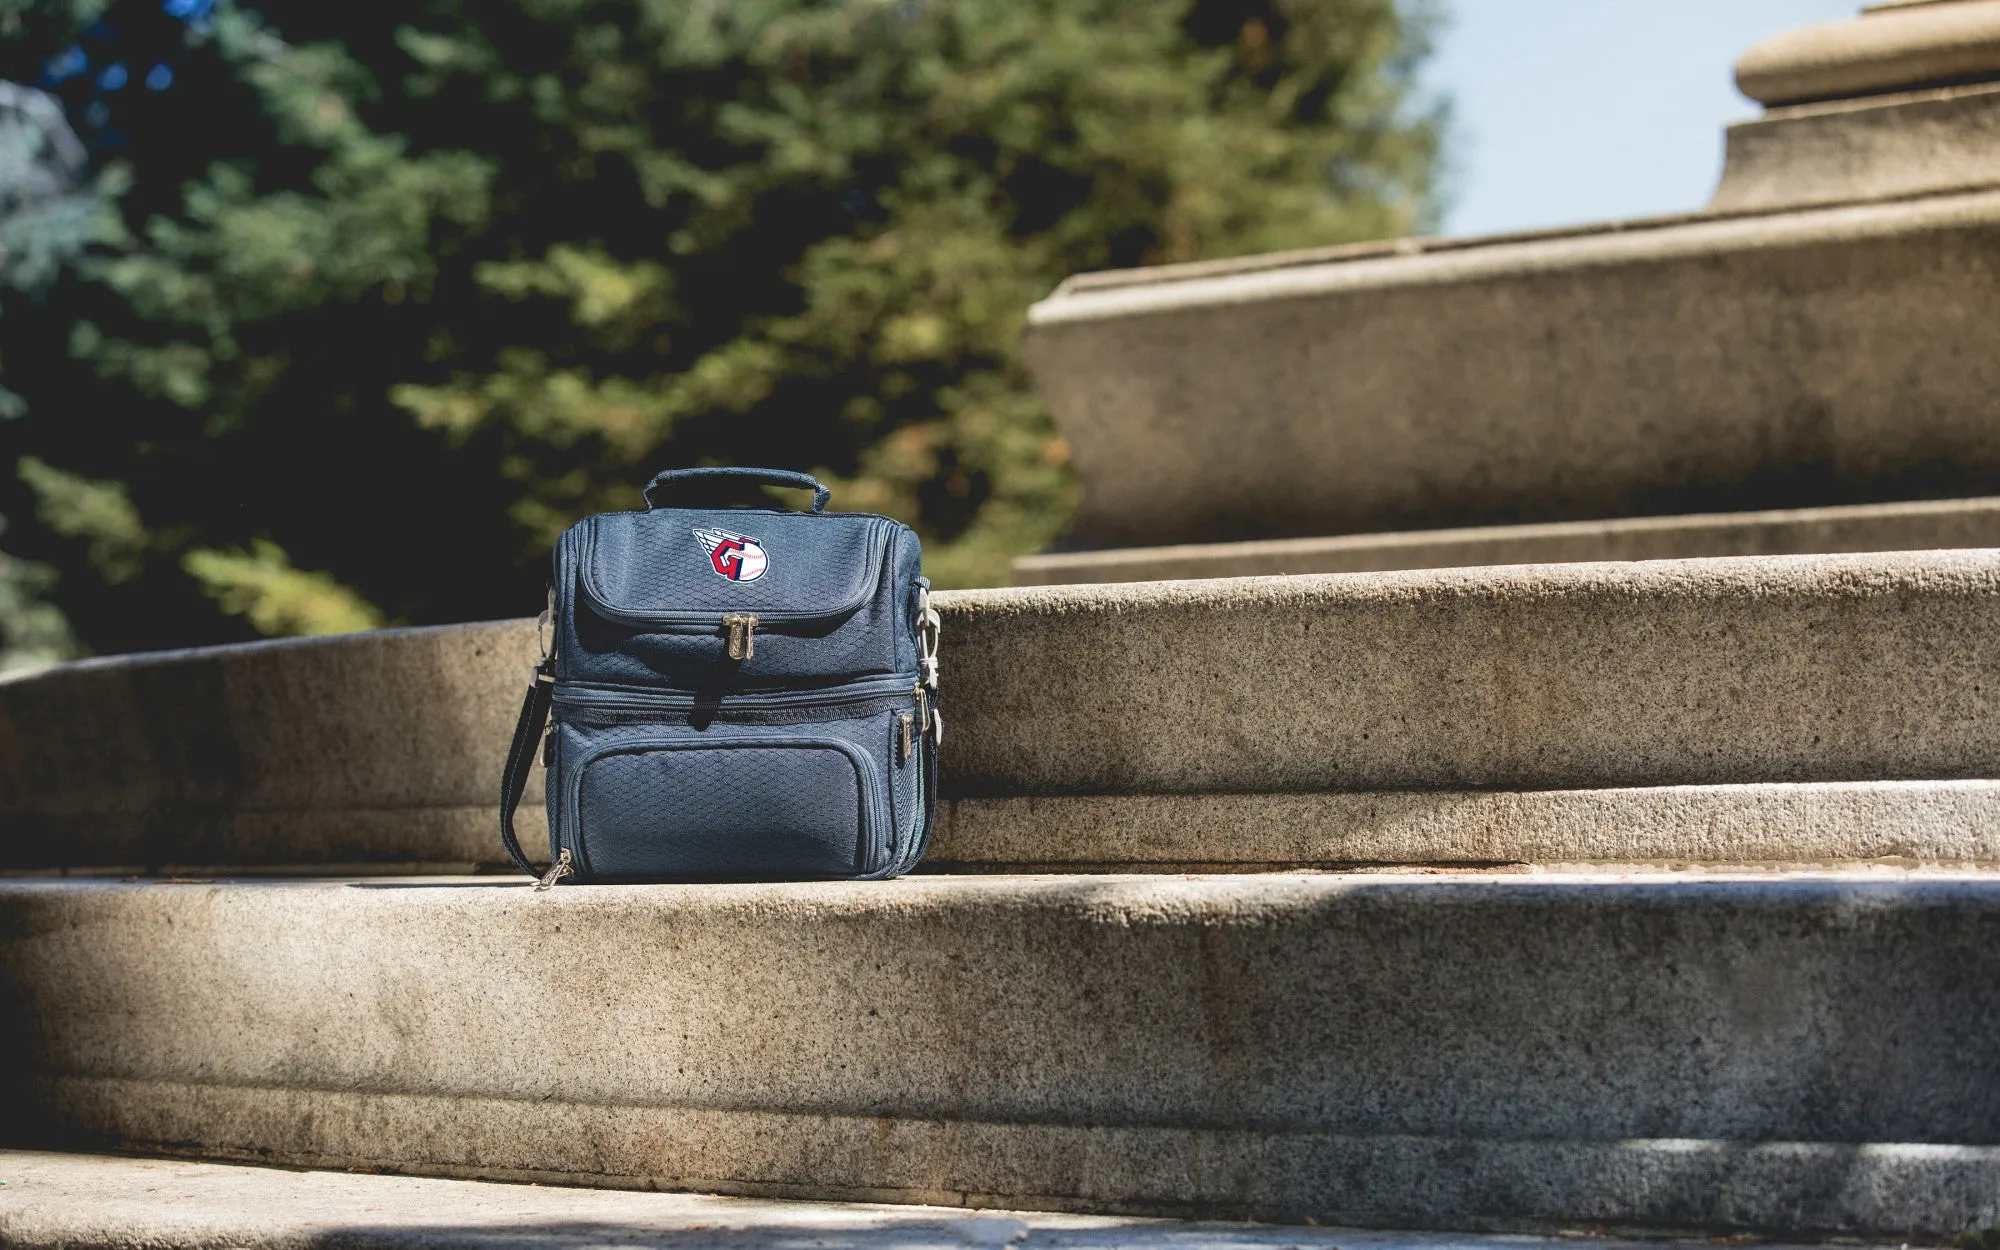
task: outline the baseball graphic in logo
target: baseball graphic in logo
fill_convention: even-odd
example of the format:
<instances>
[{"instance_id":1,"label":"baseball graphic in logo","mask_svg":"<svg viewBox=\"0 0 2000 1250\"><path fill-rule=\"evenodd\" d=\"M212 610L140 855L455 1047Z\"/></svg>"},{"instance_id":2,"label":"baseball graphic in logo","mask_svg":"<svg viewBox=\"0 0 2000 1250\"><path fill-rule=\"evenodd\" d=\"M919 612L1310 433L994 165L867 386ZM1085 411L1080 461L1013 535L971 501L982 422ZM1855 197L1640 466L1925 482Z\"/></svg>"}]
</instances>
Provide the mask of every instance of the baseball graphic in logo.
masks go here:
<instances>
[{"instance_id":1,"label":"baseball graphic in logo","mask_svg":"<svg viewBox=\"0 0 2000 1250\"><path fill-rule=\"evenodd\" d=\"M768 568L768 556L759 542L752 538L719 530L698 528L691 531L707 551L712 568L718 575L733 581L753 581L764 575Z\"/></svg>"}]
</instances>

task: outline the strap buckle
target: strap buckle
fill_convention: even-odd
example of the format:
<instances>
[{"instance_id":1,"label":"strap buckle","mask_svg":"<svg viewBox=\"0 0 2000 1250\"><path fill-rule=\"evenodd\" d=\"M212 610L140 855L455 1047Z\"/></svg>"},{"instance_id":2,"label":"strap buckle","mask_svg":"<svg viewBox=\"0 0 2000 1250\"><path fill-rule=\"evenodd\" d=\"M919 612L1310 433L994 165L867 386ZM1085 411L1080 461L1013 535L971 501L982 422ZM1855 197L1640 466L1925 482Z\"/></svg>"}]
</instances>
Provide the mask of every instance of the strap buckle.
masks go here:
<instances>
[{"instance_id":1,"label":"strap buckle","mask_svg":"<svg viewBox=\"0 0 2000 1250\"><path fill-rule=\"evenodd\" d=\"M943 719L938 707L939 669L938 653L941 636L941 616L931 605L928 588L919 585L916 639L919 669L919 689L929 696L924 702L925 722L924 729L930 734L934 746L942 747Z\"/></svg>"},{"instance_id":2,"label":"strap buckle","mask_svg":"<svg viewBox=\"0 0 2000 1250\"><path fill-rule=\"evenodd\" d=\"M939 683L938 651L941 634L941 616L931 605L927 588L918 587L918 614L916 635L920 680L927 690L935 696Z\"/></svg>"}]
</instances>

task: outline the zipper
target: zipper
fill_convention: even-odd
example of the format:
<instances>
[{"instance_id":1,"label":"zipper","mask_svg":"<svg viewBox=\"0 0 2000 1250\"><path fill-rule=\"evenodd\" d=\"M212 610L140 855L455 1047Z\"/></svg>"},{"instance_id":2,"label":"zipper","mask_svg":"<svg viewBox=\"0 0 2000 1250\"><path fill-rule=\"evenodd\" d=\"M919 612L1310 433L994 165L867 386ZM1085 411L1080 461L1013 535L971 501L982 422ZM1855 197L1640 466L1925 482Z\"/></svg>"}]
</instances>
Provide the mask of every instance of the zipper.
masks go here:
<instances>
[{"instance_id":1,"label":"zipper","mask_svg":"<svg viewBox=\"0 0 2000 1250\"><path fill-rule=\"evenodd\" d=\"M745 661L754 657L754 635L759 619L757 615L745 613L730 613L723 616L722 621L727 637L727 653L730 660Z\"/></svg>"},{"instance_id":2,"label":"zipper","mask_svg":"<svg viewBox=\"0 0 2000 1250\"><path fill-rule=\"evenodd\" d=\"M558 684L554 693L554 705L565 714L565 720L576 714L593 721L689 715L706 702L718 721L771 719L783 724L789 713L832 710L862 712L882 703L901 704L911 690L905 678L889 677L816 690L771 692L747 691L725 693L719 701L698 699L692 693L574 682Z\"/></svg>"},{"instance_id":3,"label":"zipper","mask_svg":"<svg viewBox=\"0 0 2000 1250\"><path fill-rule=\"evenodd\" d=\"M536 892L544 891L552 887L563 878L574 874L571 851L565 846L560 851L557 859L543 876L539 878L535 887Z\"/></svg>"}]
</instances>

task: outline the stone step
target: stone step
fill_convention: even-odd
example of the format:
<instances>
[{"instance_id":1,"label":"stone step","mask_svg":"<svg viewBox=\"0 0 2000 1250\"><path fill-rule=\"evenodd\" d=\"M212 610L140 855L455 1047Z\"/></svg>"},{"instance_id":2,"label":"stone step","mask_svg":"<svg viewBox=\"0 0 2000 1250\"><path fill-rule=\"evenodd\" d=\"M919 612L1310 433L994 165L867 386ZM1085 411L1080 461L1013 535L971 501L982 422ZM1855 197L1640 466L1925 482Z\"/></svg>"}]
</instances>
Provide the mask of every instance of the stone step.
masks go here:
<instances>
[{"instance_id":1,"label":"stone step","mask_svg":"<svg viewBox=\"0 0 2000 1250\"><path fill-rule=\"evenodd\" d=\"M1487 240L1413 240L1073 277L1031 312L1024 350L1071 450L1083 493L1068 541L1087 549L2000 494L2000 442L1992 416L2000 369L2000 192L1988 189L1872 203L1625 223Z\"/></svg>"},{"instance_id":2,"label":"stone step","mask_svg":"<svg viewBox=\"0 0 2000 1250\"><path fill-rule=\"evenodd\" d=\"M1051 553L1017 558L1012 565L1015 585L1077 584L1569 562L1597 562L1779 554L1799 554L2000 547L2000 496L1970 499L1508 526Z\"/></svg>"},{"instance_id":3,"label":"stone step","mask_svg":"<svg viewBox=\"0 0 2000 1250\"><path fill-rule=\"evenodd\" d=\"M2000 183L1996 129L2000 113L2000 4L1990 0L1889 0L1868 6L1861 18L1786 31L1747 51L1736 64L1737 83L1745 94L1768 105L1763 117L1729 126L1724 174L1709 210L1765 209L1957 190Z\"/></svg>"},{"instance_id":4,"label":"stone step","mask_svg":"<svg viewBox=\"0 0 2000 1250\"><path fill-rule=\"evenodd\" d=\"M946 814L934 864L974 867L1643 860L1737 862L1865 858L2000 861L1992 781L2000 778L2000 550L1539 566L964 592L938 596L945 616ZM0 684L0 865L13 869L420 864L467 867L497 859L492 793L534 647L531 625L512 622L92 661ZM532 803L524 820L531 846L541 826Z\"/></svg>"},{"instance_id":5,"label":"stone step","mask_svg":"<svg viewBox=\"0 0 2000 1250\"><path fill-rule=\"evenodd\" d=\"M507 1250L525 1245L596 1250L608 1245L677 1250L792 1250L805 1245L833 1250L965 1250L969 1247L1102 1250L1573 1250L1575 1237L1503 1236L1209 1223L1016 1211L728 1198L710 1195L623 1192L341 1172L286 1170L178 1160L0 1150L0 1239L16 1250L292 1250L298 1247L365 1247L369 1250ZM1597 1250L1671 1250L1675 1243L1624 1241L1592 1235Z\"/></svg>"},{"instance_id":6,"label":"stone step","mask_svg":"<svg viewBox=\"0 0 2000 1250\"><path fill-rule=\"evenodd\" d=\"M555 888L483 878L274 881L0 881L0 1072L17 1146L143 1149L289 1165L789 1197L1445 1228L1574 1225L1939 1238L2000 1220L2000 874L1877 872L1774 877L1325 875L913 878L891 883Z\"/></svg>"}]
</instances>

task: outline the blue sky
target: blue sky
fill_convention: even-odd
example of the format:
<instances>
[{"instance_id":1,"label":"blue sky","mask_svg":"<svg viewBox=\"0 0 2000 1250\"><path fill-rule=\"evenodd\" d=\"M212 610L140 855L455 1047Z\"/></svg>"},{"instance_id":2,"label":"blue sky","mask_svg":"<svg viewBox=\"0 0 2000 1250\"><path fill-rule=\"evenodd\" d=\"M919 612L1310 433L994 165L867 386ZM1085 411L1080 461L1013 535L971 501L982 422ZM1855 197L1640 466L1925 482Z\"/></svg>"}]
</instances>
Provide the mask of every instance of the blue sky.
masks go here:
<instances>
[{"instance_id":1,"label":"blue sky","mask_svg":"<svg viewBox=\"0 0 2000 1250\"><path fill-rule=\"evenodd\" d=\"M1728 122L1756 116L1760 108L1737 93L1730 73L1736 56L1756 42L1786 28L1854 17L1863 0L1444 0L1449 24L1425 75L1430 86L1454 97L1456 113L1449 185L1455 193L1443 223L1447 234L1477 234L1691 210L1705 203L1720 172L1723 129Z\"/></svg>"}]
</instances>

